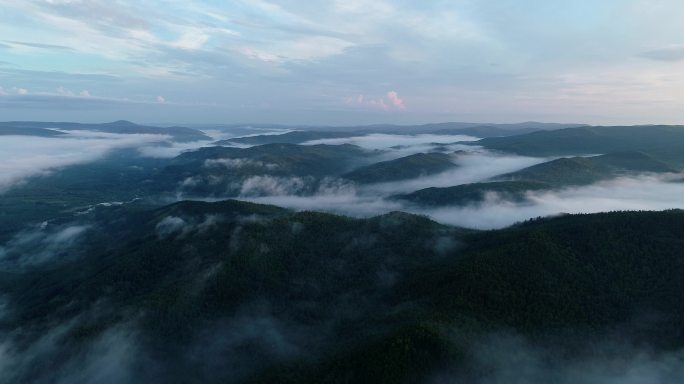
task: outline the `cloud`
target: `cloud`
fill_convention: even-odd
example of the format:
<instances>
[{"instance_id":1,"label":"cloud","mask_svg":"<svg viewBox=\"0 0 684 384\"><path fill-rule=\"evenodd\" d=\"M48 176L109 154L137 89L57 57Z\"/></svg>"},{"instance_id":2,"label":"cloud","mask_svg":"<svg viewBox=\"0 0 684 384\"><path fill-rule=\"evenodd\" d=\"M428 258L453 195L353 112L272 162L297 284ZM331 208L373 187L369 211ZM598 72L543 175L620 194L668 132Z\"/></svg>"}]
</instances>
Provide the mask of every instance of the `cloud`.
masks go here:
<instances>
[{"instance_id":1,"label":"cloud","mask_svg":"<svg viewBox=\"0 0 684 384\"><path fill-rule=\"evenodd\" d=\"M17 233L5 244L0 246L0 265L6 268L19 269L36 266L55 261L71 260L79 253L79 249L74 246L91 226L78 224L54 227L46 222L38 226Z\"/></svg>"},{"instance_id":2,"label":"cloud","mask_svg":"<svg viewBox=\"0 0 684 384\"><path fill-rule=\"evenodd\" d=\"M6 40L2 42L12 45L10 46L20 46L34 48L45 49L49 50L70 51L75 51L71 48L66 46L40 43L31 42L9 41Z\"/></svg>"},{"instance_id":3,"label":"cloud","mask_svg":"<svg viewBox=\"0 0 684 384\"><path fill-rule=\"evenodd\" d=\"M684 209L684 202L680 199L684 194L684 183L678 181L681 175L652 176L648 175L618 178L588 186L568 188L552 191L528 192L526 202L510 201L496 194L490 194L484 202L456 207L425 208L402 202L386 199L391 195L437 185L448 186L477 181L485 178L477 175L478 168L493 176L499 172L498 168L506 162L490 164L487 157L478 157L479 161L460 176L457 170L431 178L420 178L403 182L357 187L347 185L344 189L320 190L312 196L300 196L282 193L288 190L279 190L277 195L247 197L243 195L242 199L267 204L273 204L297 210L316 210L360 217L369 217L393 211L404 211L427 216L440 223L478 229L493 229L506 227L526 219L570 213L591 213L621 210L662 210L676 208Z\"/></svg>"},{"instance_id":4,"label":"cloud","mask_svg":"<svg viewBox=\"0 0 684 384\"><path fill-rule=\"evenodd\" d=\"M382 195L404 193L430 187L446 187L483 181L498 175L515 171L550 160L550 159L501 154L480 150L475 150L471 147L466 149L470 152L453 155L453 160L457 167L444 172L414 179L385 183L371 184L363 187L364 192Z\"/></svg>"},{"instance_id":5,"label":"cloud","mask_svg":"<svg viewBox=\"0 0 684 384\"><path fill-rule=\"evenodd\" d=\"M348 97L344 99L345 104L353 106L370 108L371 109L378 109L386 111L397 110L406 110L406 106L404 102L395 91L388 91L384 97L370 98L362 94L354 97Z\"/></svg>"},{"instance_id":6,"label":"cloud","mask_svg":"<svg viewBox=\"0 0 684 384\"><path fill-rule=\"evenodd\" d=\"M162 104L166 103L166 99L162 96L157 96L156 99L157 103Z\"/></svg>"},{"instance_id":7,"label":"cloud","mask_svg":"<svg viewBox=\"0 0 684 384\"><path fill-rule=\"evenodd\" d=\"M13 90L19 95L27 95L29 93L28 89L19 87L14 87Z\"/></svg>"},{"instance_id":8,"label":"cloud","mask_svg":"<svg viewBox=\"0 0 684 384\"><path fill-rule=\"evenodd\" d=\"M582 187L568 188L556 191L536 192L528 192L526 202L512 202L501 198L495 194L490 195L485 202L464 207L443 207L432 209L421 209L406 207L411 211L425 214L440 222L460 226L482 229L502 228L530 218L550 216L566 213L592 213L625 210L662 210L676 208L684 209L684 204L680 197L684 190L684 183L671 181L673 176L645 176L620 178Z\"/></svg>"},{"instance_id":9,"label":"cloud","mask_svg":"<svg viewBox=\"0 0 684 384\"><path fill-rule=\"evenodd\" d=\"M212 167L221 166L225 167L229 169L234 169L251 168L264 169L270 171L275 170L279 168L278 164L264 162L245 158L227 158L225 159L207 159L204 163L204 167Z\"/></svg>"},{"instance_id":10,"label":"cloud","mask_svg":"<svg viewBox=\"0 0 684 384\"><path fill-rule=\"evenodd\" d=\"M573 340L575 346L570 354L562 345L540 345L522 336L510 334L491 334L475 343L468 352L467 367L461 375L448 374L436 375L428 383L433 384L444 384L458 382L466 382L476 384L523 384L546 383L571 384L619 384L623 383L656 384L674 384L680 382L684 371L684 351L677 349L659 353L647 345L630 341L628 337L619 338L607 337L600 340Z\"/></svg>"},{"instance_id":11,"label":"cloud","mask_svg":"<svg viewBox=\"0 0 684 384\"><path fill-rule=\"evenodd\" d=\"M101 158L113 149L140 147L140 146L163 143L168 141L169 137L161 135L137 134L110 134L98 132L76 131L71 131L58 138L52 138L21 136L2 136L0 143L0 193L30 177L48 173L61 167L90 162Z\"/></svg>"},{"instance_id":12,"label":"cloud","mask_svg":"<svg viewBox=\"0 0 684 384\"><path fill-rule=\"evenodd\" d=\"M397 92L393 91L389 91L388 93L387 91L387 97L392 105L402 110L406 109L406 107L403 100L398 96Z\"/></svg>"},{"instance_id":13,"label":"cloud","mask_svg":"<svg viewBox=\"0 0 684 384\"><path fill-rule=\"evenodd\" d=\"M652 50L641 53L639 56L650 59L660 61L671 62L675 62L684 60L684 45L673 45L669 46Z\"/></svg>"},{"instance_id":14,"label":"cloud","mask_svg":"<svg viewBox=\"0 0 684 384\"><path fill-rule=\"evenodd\" d=\"M327 144L331 145L348 144L356 145L369 150L379 150L388 151L385 157L398 157L420 152L424 152L434 150L436 143L445 144L479 140L479 138L466 135L448 135L426 134L405 135L393 134L371 133L371 134L341 138L311 140L302 144L306 145ZM475 147L455 144L448 147L453 151L464 149L471 150Z\"/></svg>"},{"instance_id":15,"label":"cloud","mask_svg":"<svg viewBox=\"0 0 684 384\"><path fill-rule=\"evenodd\" d=\"M57 94L63 96L74 96L74 93L71 91L67 89L66 89L62 86L61 86L57 88Z\"/></svg>"},{"instance_id":16,"label":"cloud","mask_svg":"<svg viewBox=\"0 0 684 384\"><path fill-rule=\"evenodd\" d=\"M187 225L187 224L182 218L173 216L168 216L157 223L156 228L157 233L160 238L164 238L172 234L176 233L180 233L184 231Z\"/></svg>"},{"instance_id":17,"label":"cloud","mask_svg":"<svg viewBox=\"0 0 684 384\"><path fill-rule=\"evenodd\" d=\"M210 141L202 140L204 141L186 142L166 142L161 145L154 142L142 143L144 142L138 143L141 145L136 146L138 152L141 156L155 158L173 158L186 151L194 150L201 147L210 145Z\"/></svg>"},{"instance_id":18,"label":"cloud","mask_svg":"<svg viewBox=\"0 0 684 384\"><path fill-rule=\"evenodd\" d=\"M4 109L8 112L14 112L21 109L40 110L44 111L59 110L73 110L77 111L82 115L85 109L90 109L97 108L105 110L112 108L121 108L127 106L143 106L153 104L150 102L127 99L97 97L93 96L87 91L81 92L77 95L72 92L65 89L62 93L57 92L53 93L45 92L29 94L28 90L21 91L13 89L14 94L5 95L0 105L0 109Z\"/></svg>"},{"instance_id":19,"label":"cloud","mask_svg":"<svg viewBox=\"0 0 684 384\"><path fill-rule=\"evenodd\" d=\"M273 196L296 195L302 192L307 187L308 183L305 179L298 177L285 177L263 176L251 176L243 181L240 188L240 196L244 197L255 196Z\"/></svg>"},{"instance_id":20,"label":"cloud","mask_svg":"<svg viewBox=\"0 0 684 384\"><path fill-rule=\"evenodd\" d=\"M94 383L111 384L125 382L138 382L140 372L153 369L142 350L139 336L133 323L117 323L92 333L79 341L72 337L73 333L78 331L79 327L88 327L97 322L104 311L100 306L95 306L71 318L58 320L47 318L44 324L33 323L34 327L18 326L10 332L0 333L0 370L4 373L0 378L0 384L7 384L19 382L49 382L57 384L86 383Z\"/></svg>"}]
</instances>

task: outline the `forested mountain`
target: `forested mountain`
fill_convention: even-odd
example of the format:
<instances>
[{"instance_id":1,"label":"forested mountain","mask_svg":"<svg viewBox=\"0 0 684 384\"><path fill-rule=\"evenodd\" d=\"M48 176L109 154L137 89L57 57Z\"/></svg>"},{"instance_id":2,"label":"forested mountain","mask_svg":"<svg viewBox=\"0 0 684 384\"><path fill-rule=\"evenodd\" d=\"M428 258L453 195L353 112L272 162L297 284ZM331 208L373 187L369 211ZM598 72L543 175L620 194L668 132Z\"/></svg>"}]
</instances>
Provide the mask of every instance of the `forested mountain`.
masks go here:
<instances>
[{"instance_id":1,"label":"forested mountain","mask_svg":"<svg viewBox=\"0 0 684 384\"><path fill-rule=\"evenodd\" d=\"M0 122L0 135L15 134L13 135L54 136L57 132L53 130L74 131L90 131L120 134L148 134L169 135L176 141L181 142L203 140L210 140L211 138L202 132L191 128L175 126L169 127L160 127L140 125L124 120L120 120L115 122L96 124L75 123L67 122L31 122L27 121L5 122Z\"/></svg>"},{"instance_id":2,"label":"forested mountain","mask_svg":"<svg viewBox=\"0 0 684 384\"><path fill-rule=\"evenodd\" d=\"M0 180L8 185L0 194L0 352L1 383L98 382L104 373L114 382L387 383L496 382L507 375L493 362L531 353L542 363L514 364L516 371L535 372L544 363L557 368L604 358L610 366L632 363L630 352L617 353L605 339L634 343L637 357L646 350L669 369L684 346L680 330L684 316L678 304L684 299L678 276L684 273L684 212L677 210L654 212L617 212L587 215L561 215L565 208L584 204L587 195L601 202L627 195L626 206L676 207L682 188L676 140L658 150L621 149L620 144L603 153L554 159L525 157L461 143L431 143L431 136L401 135L386 146L375 145L376 137L356 136L354 145L276 143L236 147L195 143L168 143L125 146L99 138L102 149L78 160L44 168ZM500 212L511 221L489 226L477 226ZM28 157L25 164L6 156L5 163L29 167L36 158ZM111 130L135 132L130 124L116 122ZM563 200L585 186L578 200L563 206ZM539 213L556 216L509 225ZM460 215L471 228L503 228L483 231L458 227ZM61 138L41 137L42 146L65 141ZM69 154L89 139L62 147ZM545 196L553 202L549 211L538 202ZM348 213L354 217L311 211L315 209ZM64 152L45 152L59 162ZM523 342L512 346L503 333ZM561 376L560 383L574 382L571 376Z\"/></svg>"},{"instance_id":3,"label":"forested mountain","mask_svg":"<svg viewBox=\"0 0 684 384\"><path fill-rule=\"evenodd\" d=\"M629 151L590 157L581 157L561 158L533 166L511 173L501 175L496 177L497 180L526 181L533 181L545 183L558 187L572 185L583 185L623 175L647 172L658 173L677 172L678 169L641 152Z\"/></svg>"},{"instance_id":4,"label":"forested mountain","mask_svg":"<svg viewBox=\"0 0 684 384\"><path fill-rule=\"evenodd\" d=\"M527 134L514 136L485 138L475 143L490 149L530 156L564 156L586 154L586 155L625 151L642 151L656 155L662 151L667 151L673 148L681 148L684 143L684 126L668 125L648 125L644 126L587 126L535 132ZM677 156L676 160L682 161L682 156Z\"/></svg>"},{"instance_id":5,"label":"forested mountain","mask_svg":"<svg viewBox=\"0 0 684 384\"><path fill-rule=\"evenodd\" d=\"M430 153L419 153L396 159L376 163L352 170L341 177L361 183L376 183L411 179L443 172L456 167L454 160L451 155L443 153L432 152Z\"/></svg>"},{"instance_id":6,"label":"forested mountain","mask_svg":"<svg viewBox=\"0 0 684 384\"><path fill-rule=\"evenodd\" d=\"M254 145L258 145L278 143L293 144L300 144L305 142L314 140L352 137L361 134L354 132L339 132L317 131L310 131L294 131L281 134L259 135L254 136L240 137L219 141L215 144L222 145L229 145L232 143Z\"/></svg>"},{"instance_id":7,"label":"forested mountain","mask_svg":"<svg viewBox=\"0 0 684 384\"><path fill-rule=\"evenodd\" d=\"M510 173L499 175L484 182L464 184L450 187L430 187L406 194L393 195L392 198L424 206L463 206L485 202L488 196L515 202L523 202L529 192L559 189L564 187L586 185L622 176L638 175L645 173L677 173L679 168L658 160L647 154L635 151L625 151L590 157L582 157L560 158L529 167Z\"/></svg>"},{"instance_id":8,"label":"forested mountain","mask_svg":"<svg viewBox=\"0 0 684 384\"><path fill-rule=\"evenodd\" d=\"M426 206L463 206L485 202L488 196L500 198L514 202L524 201L527 192L553 189L552 185L546 183L533 181L496 181L494 182L487 182L464 184L451 187L430 187L406 194L401 194L392 196L393 199L404 200L416 204Z\"/></svg>"},{"instance_id":9,"label":"forested mountain","mask_svg":"<svg viewBox=\"0 0 684 384\"><path fill-rule=\"evenodd\" d=\"M284 188L281 193L313 193L322 179L337 176L355 167L369 162L374 153L353 145L318 145L308 146L292 144L267 144L247 148L215 147L207 147L179 155L155 177L157 187L164 191L172 191L179 187L187 193L211 195L236 196L244 191L244 181L250 179L254 181L254 193L258 194L273 189L274 185ZM281 182L271 182L279 177Z\"/></svg>"},{"instance_id":10,"label":"forested mountain","mask_svg":"<svg viewBox=\"0 0 684 384\"><path fill-rule=\"evenodd\" d=\"M291 382L295 383L421 382L437 374L462 375L477 374L465 358L479 340L500 329L510 329L543 344L551 336L554 354L571 354L576 343L590 343L619 329L658 350L682 347L684 340L676 331L684 321L684 313L678 309L684 294L679 277L684 271L684 214L680 211L594 214L535 220L505 230L480 232L444 226L418 216L394 213L368 219L357 219L312 212L296 213L276 207L232 201L212 203L182 202L155 209L131 206L99 207L71 222L52 222L40 231L64 233L65 228L86 227L87 234L67 254L55 248L41 260L22 260L20 240L4 252L1 288L8 308L0 324L2 332L15 329L4 365L10 368L0 382L32 382L71 374L76 361L97 361L98 354L84 355L107 339L107 346L132 353L131 359L112 353L105 355L132 383L158 379L167 382ZM658 315L654 322L629 325L634 316Z\"/></svg>"}]
</instances>

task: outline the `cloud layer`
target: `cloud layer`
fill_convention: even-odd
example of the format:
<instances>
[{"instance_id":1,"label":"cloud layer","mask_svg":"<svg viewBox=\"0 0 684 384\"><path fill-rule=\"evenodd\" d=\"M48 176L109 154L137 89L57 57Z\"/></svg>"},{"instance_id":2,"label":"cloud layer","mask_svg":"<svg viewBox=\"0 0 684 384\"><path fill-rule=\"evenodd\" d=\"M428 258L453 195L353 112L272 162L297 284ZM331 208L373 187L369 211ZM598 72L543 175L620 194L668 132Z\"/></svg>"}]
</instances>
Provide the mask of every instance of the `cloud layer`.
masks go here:
<instances>
[{"instance_id":1,"label":"cloud layer","mask_svg":"<svg viewBox=\"0 0 684 384\"><path fill-rule=\"evenodd\" d=\"M580 0L551 6L535 0L482 2L473 0L450 2L433 0L416 3L392 0L327 0L314 3L277 0L203 2L65 1L4 1L0 18L0 87L0 108L8 119L112 120L122 118L151 122L175 120L211 122L228 121L255 121L303 124L402 123L447 120L503 121L547 120L598 123L625 123L682 122L679 91L684 83L680 68L682 36L679 17L684 7L678 0L663 0L655 4L641 0L605 1ZM89 95L118 102L119 110L64 109L65 100L72 105L93 105ZM34 97L51 92L52 98ZM60 87L73 93L54 91ZM18 103L32 108L15 108Z\"/></svg>"}]
</instances>

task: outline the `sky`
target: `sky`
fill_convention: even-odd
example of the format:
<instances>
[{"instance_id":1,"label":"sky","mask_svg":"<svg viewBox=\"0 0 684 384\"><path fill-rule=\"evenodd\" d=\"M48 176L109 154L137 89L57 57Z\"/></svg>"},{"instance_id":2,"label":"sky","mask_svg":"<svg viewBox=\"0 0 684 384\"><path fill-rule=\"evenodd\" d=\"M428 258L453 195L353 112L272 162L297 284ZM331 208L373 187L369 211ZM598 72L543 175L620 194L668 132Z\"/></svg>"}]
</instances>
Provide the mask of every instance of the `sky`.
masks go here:
<instances>
[{"instance_id":1,"label":"sky","mask_svg":"<svg viewBox=\"0 0 684 384\"><path fill-rule=\"evenodd\" d=\"M316 0L129 1L125 0L0 0L0 120L48 120L98 122L125 119L143 123L260 123L341 125L383 123L408 124L449 121L506 122L534 121L601 124L684 123L684 3L680 0Z\"/></svg>"}]
</instances>

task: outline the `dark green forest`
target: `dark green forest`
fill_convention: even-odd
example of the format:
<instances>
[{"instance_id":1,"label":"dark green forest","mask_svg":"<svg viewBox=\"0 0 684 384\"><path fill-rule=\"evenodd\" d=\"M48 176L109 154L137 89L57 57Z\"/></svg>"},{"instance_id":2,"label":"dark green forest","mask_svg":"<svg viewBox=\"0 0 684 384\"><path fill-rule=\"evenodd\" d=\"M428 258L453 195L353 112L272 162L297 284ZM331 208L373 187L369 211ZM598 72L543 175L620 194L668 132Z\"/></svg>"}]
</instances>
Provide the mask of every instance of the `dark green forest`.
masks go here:
<instances>
[{"instance_id":1,"label":"dark green forest","mask_svg":"<svg viewBox=\"0 0 684 384\"><path fill-rule=\"evenodd\" d=\"M503 230L475 231L441 225L423 217L397 212L363 220L314 212L294 212L275 207L228 200L216 203L182 202L155 209L127 207L98 207L86 216L94 223L77 256L26 269L22 264L6 264L0 287L14 310L0 324L5 329L21 324L19 337L29 354L32 343L58 323L71 324L56 340L62 346L59 359L39 355L30 367L11 371L14 381L45 381L66 360L119 323L133 324L140 360L128 367L137 379L170 382L288 382L299 383L414 382L428 379L437 372L460 372L467 367L465 356L481 337L501 329L513 330L542 344L553 341L556 353L565 354L581 341L599 340L612 332L621 332L657 349L678 349L684 341L681 331L684 319L680 306L684 293L680 277L684 272L684 212L618 212L531 220ZM187 357L187 345L201 343L206 331L227 342ZM231 327L265 327L238 337L229 331ZM631 320L647 315L657 318L650 324L629 325Z\"/></svg>"}]
</instances>

